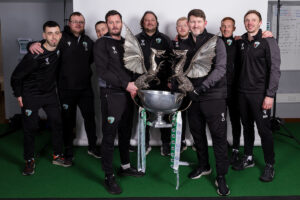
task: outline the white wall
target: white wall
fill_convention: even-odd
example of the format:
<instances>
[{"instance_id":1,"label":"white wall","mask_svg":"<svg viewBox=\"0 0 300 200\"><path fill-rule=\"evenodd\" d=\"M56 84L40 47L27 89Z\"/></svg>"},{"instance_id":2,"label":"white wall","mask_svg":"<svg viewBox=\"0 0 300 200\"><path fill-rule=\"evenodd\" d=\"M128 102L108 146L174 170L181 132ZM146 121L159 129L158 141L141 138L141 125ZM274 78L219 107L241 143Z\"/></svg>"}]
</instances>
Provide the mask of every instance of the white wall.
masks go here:
<instances>
[{"instance_id":1,"label":"white wall","mask_svg":"<svg viewBox=\"0 0 300 200\"><path fill-rule=\"evenodd\" d=\"M176 33L176 21L179 17L186 16L191 9L198 8L203 10L206 14L208 23L207 28L209 32L214 33L219 32L220 22L224 17L229 16L235 18L237 28L235 34L240 35L244 33L245 31L243 24L243 17L246 12L251 9L255 9L261 12L263 20L262 30L266 28L268 0L254 0L250 1L240 0L229 0L225 1L215 0L206 1L194 0L188 0L184 6L182 3L184 1L174 0L153 0L149 1L129 0L112 0L108 1L90 0L81 1L79 0L73 0L73 9L80 12L85 16L86 22L86 32L91 38L95 40L96 36L94 28L95 23L100 20L105 20L105 15L108 11L113 9L118 11L123 15L123 20L130 28L135 35L141 31L139 24L141 18L144 12L148 10L155 12L158 17L160 31L168 35L171 39L175 37ZM86 145L87 141L81 116L78 114L77 129L77 139L75 140L75 144ZM154 130L154 134L151 134L151 139L150 144L160 144L160 134L158 130ZM228 124L228 137L231 138L231 126ZM257 135L256 138L255 144L260 145L260 140ZM191 138L189 131L188 130L187 139ZM132 139L132 144L136 144L136 139ZM211 145L211 140L209 134L208 135L209 142ZM133 135L135 135L135 130L133 130ZM99 114L99 110L95 111ZM101 135L99 131L97 135ZM187 142L190 144L190 140Z\"/></svg>"}]
</instances>

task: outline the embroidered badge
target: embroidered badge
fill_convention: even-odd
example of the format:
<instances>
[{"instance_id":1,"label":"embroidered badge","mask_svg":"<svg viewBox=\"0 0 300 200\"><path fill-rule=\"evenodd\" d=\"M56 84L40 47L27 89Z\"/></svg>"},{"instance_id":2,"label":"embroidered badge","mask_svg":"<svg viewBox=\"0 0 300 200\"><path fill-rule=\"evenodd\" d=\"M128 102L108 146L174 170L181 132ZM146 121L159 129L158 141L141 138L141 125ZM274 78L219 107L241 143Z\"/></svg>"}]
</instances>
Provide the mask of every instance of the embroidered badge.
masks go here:
<instances>
[{"instance_id":1,"label":"embroidered badge","mask_svg":"<svg viewBox=\"0 0 300 200\"><path fill-rule=\"evenodd\" d=\"M224 122L225 120L225 114L223 113L221 113L221 118L222 116L221 121Z\"/></svg>"},{"instance_id":2,"label":"embroidered badge","mask_svg":"<svg viewBox=\"0 0 300 200\"><path fill-rule=\"evenodd\" d=\"M116 119L112 116L108 116L110 117L107 117L107 120L109 124L113 124L115 120Z\"/></svg>"},{"instance_id":3,"label":"embroidered badge","mask_svg":"<svg viewBox=\"0 0 300 200\"><path fill-rule=\"evenodd\" d=\"M226 43L227 43L228 46L231 46L232 42L232 40L231 39L227 39Z\"/></svg>"},{"instance_id":4,"label":"embroidered badge","mask_svg":"<svg viewBox=\"0 0 300 200\"><path fill-rule=\"evenodd\" d=\"M267 111L268 110L263 110L263 117L262 115L263 119L268 118Z\"/></svg>"},{"instance_id":5,"label":"embroidered badge","mask_svg":"<svg viewBox=\"0 0 300 200\"><path fill-rule=\"evenodd\" d=\"M83 41L85 42L82 43L84 48L85 48L85 51L88 51L88 46L87 42Z\"/></svg>"},{"instance_id":6,"label":"embroidered badge","mask_svg":"<svg viewBox=\"0 0 300 200\"><path fill-rule=\"evenodd\" d=\"M119 53L116 51L116 47L114 46L112 46L113 52L115 54Z\"/></svg>"},{"instance_id":7,"label":"embroidered badge","mask_svg":"<svg viewBox=\"0 0 300 200\"><path fill-rule=\"evenodd\" d=\"M242 43L241 46L241 50L244 50L244 43Z\"/></svg>"},{"instance_id":8,"label":"embroidered badge","mask_svg":"<svg viewBox=\"0 0 300 200\"><path fill-rule=\"evenodd\" d=\"M60 55L60 51L58 49L57 51L57 55L59 56Z\"/></svg>"},{"instance_id":9,"label":"embroidered badge","mask_svg":"<svg viewBox=\"0 0 300 200\"><path fill-rule=\"evenodd\" d=\"M161 38L156 38L156 43L159 44L161 43Z\"/></svg>"},{"instance_id":10,"label":"embroidered badge","mask_svg":"<svg viewBox=\"0 0 300 200\"><path fill-rule=\"evenodd\" d=\"M68 104L63 104L62 106L64 110L67 110L69 106Z\"/></svg>"},{"instance_id":11,"label":"embroidered badge","mask_svg":"<svg viewBox=\"0 0 300 200\"><path fill-rule=\"evenodd\" d=\"M49 65L50 64L49 59L50 58L45 58L45 62L47 62L44 64Z\"/></svg>"},{"instance_id":12,"label":"embroidered badge","mask_svg":"<svg viewBox=\"0 0 300 200\"><path fill-rule=\"evenodd\" d=\"M141 44L139 45L144 46L145 46L145 40L141 40Z\"/></svg>"},{"instance_id":13,"label":"embroidered badge","mask_svg":"<svg viewBox=\"0 0 300 200\"><path fill-rule=\"evenodd\" d=\"M69 40L67 43L70 47L71 43Z\"/></svg>"},{"instance_id":14,"label":"embroidered badge","mask_svg":"<svg viewBox=\"0 0 300 200\"><path fill-rule=\"evenodd\" d=\"M176 41L175 45L178 49L179 47L179 43L180 42Z\"/></svg>"},{"instance_id":15,"label":"embroidered badge","mask_svg":"<svg viewBox=\"0 0 300 200\"><path fill-rule=\"evenodd\" d=\"M30 116L32 113L32 111L28 109L25 110L25 115L28 116Z\"/></svg>"},{"instance_id":16,"label":"embroidered badge","mask_svg":"<svg viewBox=\"0 0 300 200\"><path fill-rule=\"evenodd\" d=\"M259 40L258 42L257 40L254 44L254 48L257 48L260 44Z\"/></svg>"}]
</instances>

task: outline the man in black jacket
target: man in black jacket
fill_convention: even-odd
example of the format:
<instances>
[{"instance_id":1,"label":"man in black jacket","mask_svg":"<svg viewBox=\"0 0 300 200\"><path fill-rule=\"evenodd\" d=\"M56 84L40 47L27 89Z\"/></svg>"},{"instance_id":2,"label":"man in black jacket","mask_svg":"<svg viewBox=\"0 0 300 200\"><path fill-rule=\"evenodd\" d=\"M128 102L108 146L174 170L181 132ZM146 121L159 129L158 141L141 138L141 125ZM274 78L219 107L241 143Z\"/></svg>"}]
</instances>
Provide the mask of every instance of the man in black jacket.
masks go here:
<instances>
[{"instance_id":1,"label":"man in black jacket","mask_svg":"<svg viewBox=\"0 0 300 200\"><path fill-rule=\"evenodd\" d=\"M22 175L30 175L34 174L35 163L34 158L34 140L35 134L38 129L38 119L39 121L38 111L41 107L46 112L52 131L52 136L53 148L54 150L52 163L58 165L66 167L70 166L70 163L67 163L62 156L63 141L61 115L56 90L56 75L57 67L59 63L60 51L56 48L61 38L60 26L55 21L48 21L43 26L43 37L45 40L41 47L45 52L42 54L35 54L27 53L14 71L11 77L11 85L22 111L22 118L24 134L24 157L26 164Z\"/></svg>"},{"instance_id":2,"label":"man in black jacket","mask_svg":"<svg viewBox=\"0 0 300 200\"><path fill-rule=\"evenodd\" d=\"M115 179L113 167L113 159L114 143L117 132L118 134L119 147L121 162L120 174L124 176L132 176L139 177L144 175L144 173L139 172L130 165L129 148L132 126L133 116L132 118L133 108L133 103L132 99L137 93L137 88L133 81L133 74L126 69L123 62L124 46L123 48L124 38L121 37L122 23L122 17L120 13L114 10L112 10L107 13L105 18L108 26L108 33L96 41L94 48L94 55L97 72L101 82L99 80L102 117L102 130L103 134L102 147L102 167L105 173L105 181L104 183L109 193L116 194L120 194L122 191Z\"/></svg>"},{"instance_id":3,"label":"man in black jacket","mask_svg":"<svg viewBox=\"0 0 300 200\"><path fill-rule=\"evenodd\" d=\"M244 127L244 139L245 143L244 156L239 163L233 166L233 169L240 170L254 166L253 154L254 136L254 122L256 123L259 135L260 135L266 165L264 171L260 177L260 180L267 182L272 181L274 177L274 147L270 121L270 110L273 105L275 95L278 88L280 73L280 51L275 39L273 38L262 38L262 32L260 28L262 21L260 13L255 10L249 10L244 17L244 22L247 33L244 34L238 44L240 62L238 88L239 94L239 105L243 127Z\"/></svg>"},{"instance_id":4,"label":"man in black jacket","mask_svg":"<svg viewBox=\"0 0 300 200\"><path fill-rule=\"evenodd\" d=\"M85 20L82 14L78 12L75 12L70 15L68 26L65 26L58 48L61 52L61 61L58 76L58 88L61 107L62 105L62 113L64 136L65 152L65 156L69 161L73 161L73 143L74 135L73 130L76 125L76 114L77 106L79 107L84 120L84 124L88 140L88 154L100 159L100 152L96 145L97 139L95 121L94 100L91 82L91 74L92 76L91 64L93 61L93 41L84 33ZM39 48L40 43L35 43L28 48L33 52L43 52Z\"/></svg>"},{"instance_id":5,"label":"man in black jacket","mask_svg":"<svg viewBox=\"0 0 300 200\"><path fill-rule=\"evenodd\" d=\"M137 35L136 36L139 42L143 52L144 58L144 63L147 70L150 69L150 60L151 48L159 50L166 50L165 58L156 58L156 63L159 63L165 59L165 63L161 68L157 75L161 82L157 86L155 81L150 82L150 89L157 90L169 90L168 85L168 79L171 75L171 69L170 64L167 59L170 54L172 49L172 45L171 41L168 36L158 31L158 26L159 24L155 13L151 11L146 11L143 16L140 22L140 27L141 25L142 32ZM170 140L171 128L161 128L161 141L162 139L161 155L165 156L170 155ZM149 131L149 125L146 128L146 155L151 151L151 147L149 145L150 136Z\"/></svg>"},{"instance_id":6,"label":"man in black jacket","mask_svg":"<svg viewBox=\"0 0 300 200\"><path fill-rule=\"evenodd\" d=\"M229 162L228 163L227 148L226 121L226 92L227 88L226 81L226 49L222 40L218 38L216 45L216 55L213 59L213 64L210 70L206 76L198 78L190 78L195 90L188 95L193 102L188 110L188 119L191 133L194 140L199 162L199 166L189 174L189 178L194 179L200 178L203 175L207 175L211 173L211 168L209 164L208 151L208 145L205 128L207 122L211 134L216 161L217 176L216 181L217 191L219 195L228 195L230 192L225 180L225 175L227 174ZM181 43L180 49L188 49L187 60L185 66L185 70L189 65L192 58L199 48L209 40L214 35L207 32L205 28L207 23L205 13L199 9L194 9L189 12L188 17L188 24L191 32L188 38Z\"/></svg>"}]
</instances>

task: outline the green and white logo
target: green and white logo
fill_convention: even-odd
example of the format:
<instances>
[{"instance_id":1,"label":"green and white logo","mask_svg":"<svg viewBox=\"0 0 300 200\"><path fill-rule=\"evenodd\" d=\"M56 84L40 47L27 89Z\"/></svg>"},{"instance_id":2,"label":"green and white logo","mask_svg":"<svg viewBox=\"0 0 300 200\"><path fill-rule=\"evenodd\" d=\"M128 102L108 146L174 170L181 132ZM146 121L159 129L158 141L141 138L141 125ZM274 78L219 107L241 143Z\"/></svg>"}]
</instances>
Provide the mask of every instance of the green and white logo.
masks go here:
<instances>
[{"instance_id":1,"label":"green and white logo","mask_svg":"<svg viewBox=\"0 0 300 200\"><path fill-rule=\"evenodd\" d=\"M107 120L109 124L113 124L115 120L116 119L112 116L108 116L110 117L107 117Z\"/></svg>"}]
</instances>

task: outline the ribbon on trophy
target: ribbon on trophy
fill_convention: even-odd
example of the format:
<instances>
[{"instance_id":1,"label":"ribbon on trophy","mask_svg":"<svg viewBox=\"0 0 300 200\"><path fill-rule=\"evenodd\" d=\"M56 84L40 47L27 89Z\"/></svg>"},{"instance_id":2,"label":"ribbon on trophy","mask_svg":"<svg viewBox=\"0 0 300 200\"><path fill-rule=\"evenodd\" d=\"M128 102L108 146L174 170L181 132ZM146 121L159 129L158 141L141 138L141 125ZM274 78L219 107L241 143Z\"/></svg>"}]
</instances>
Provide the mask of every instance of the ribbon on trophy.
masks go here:
<instances>
[{"instance_id":1,"label":"ribbon on trophy","mask_svg":"<svg viewBox=\"0 0 300 200\"><path fill-rule=\"evenodd\" d=\"M186 165L184 162L180 162L180 156L181 144L182 126L182 122L181 111L179 111L175 113L172 119L171 139L171 167L176 175L177 182L176 186L176 190L178 190L179 186L179 165Z\"/></svg>"},{"instance_id":2,"label":"ribbon on trophy","mask_svg":"<svg viewBox=\"0 0 300 200\"><path fill-rule=\"evenodd\" d=\"M139 108L138 126L138 157L137 161L138 163L138 171L141 171L145 173L146 167L146 162L145 145L145 140L146 122L146 112L144 108L140 107Z\"/></svg>"}]
</instances>

